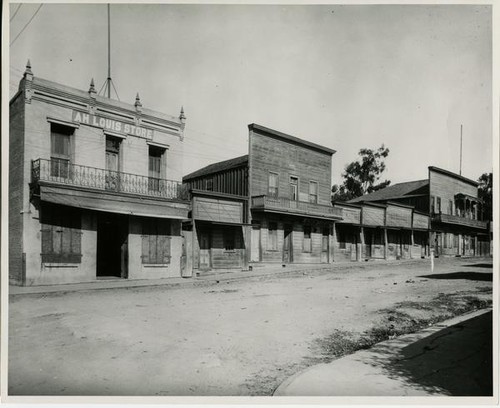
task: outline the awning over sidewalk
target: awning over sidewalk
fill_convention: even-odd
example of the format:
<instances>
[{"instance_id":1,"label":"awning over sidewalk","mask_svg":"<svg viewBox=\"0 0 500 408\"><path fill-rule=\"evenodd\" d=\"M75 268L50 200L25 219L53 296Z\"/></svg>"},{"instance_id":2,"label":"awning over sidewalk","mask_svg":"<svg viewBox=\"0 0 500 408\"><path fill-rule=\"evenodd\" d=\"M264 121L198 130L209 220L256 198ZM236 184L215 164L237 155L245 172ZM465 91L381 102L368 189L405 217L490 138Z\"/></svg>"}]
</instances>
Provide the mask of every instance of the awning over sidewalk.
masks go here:
<instances>
[{"instance_id":1,"label":"awning over sidewalk","mask_svg":"<svg viewBox=\"0 0 500 408\"><path fill-rule=\"evenodd\" d=\"M115 194L104 191L92 191L56 186L42 186L40 188L40 200L48 202L92 210L148 217L179 219L188 219L189 204L169 201Z\"/></svg>"}]
</instances>

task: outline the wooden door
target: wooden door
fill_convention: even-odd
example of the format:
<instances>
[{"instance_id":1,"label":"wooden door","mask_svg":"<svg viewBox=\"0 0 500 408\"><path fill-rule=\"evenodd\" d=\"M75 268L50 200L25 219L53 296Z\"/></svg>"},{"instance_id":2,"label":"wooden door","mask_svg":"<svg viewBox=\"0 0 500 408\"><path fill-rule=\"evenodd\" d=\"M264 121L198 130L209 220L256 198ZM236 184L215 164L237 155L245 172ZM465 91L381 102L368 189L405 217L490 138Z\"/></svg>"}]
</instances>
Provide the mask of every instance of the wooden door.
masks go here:
<instances>
[{"instance_id":1,"label":"wooden door","mask_svg":"<svg viewBox=\"0 0 500 408\"><path fill-rule=\"evenodd\" d=\"M284 233L283 255L283 262L285 263L289 263L293 262L292 240L292 230L291 226L285 226Z\"/></svg>"},{"instance_id":2,"label":"wooden door","mask_svg":"<svg viewBox=\"0 0 500 408\"><path fill-rule=\"evenodd\" d=\"M256 225L252 225L251 236L251 262L259 262L260 260L260 226Z\"/></svg>"},{"instance_id":3,"label":"wooden door","mask_svg":"<svg viewBox=\"0 0 500 408\"><path fill-rule=\"evenodd\" d=\"M200 248L199 255L199 269L210 269L211 265L210 258L210 236L209 231L200 231L200 240L199 244Z\"/></svg>"},{"instance_id":4,"label":"wooden door","mask_svg":"<svg viewBox=\"0 0 500 408\"><path fill-rule=\"evenodd\" d=\"M328 227L323 229L322 238L322 244L321 259L321 263L328 263L329 261L329 231Z\"/></svg>"}]
</instances>

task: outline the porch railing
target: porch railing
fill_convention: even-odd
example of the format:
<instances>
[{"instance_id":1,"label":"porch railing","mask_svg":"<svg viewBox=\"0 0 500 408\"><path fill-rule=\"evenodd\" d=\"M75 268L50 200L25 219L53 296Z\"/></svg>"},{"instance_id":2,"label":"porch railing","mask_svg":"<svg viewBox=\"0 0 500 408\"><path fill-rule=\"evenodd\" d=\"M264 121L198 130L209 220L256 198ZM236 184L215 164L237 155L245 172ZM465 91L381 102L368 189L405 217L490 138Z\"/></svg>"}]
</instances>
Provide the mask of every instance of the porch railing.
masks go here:
<instances>
[{"instance_id":1,"label":"porch railing","mask_svg":"<svg viewBox=\"0 0 500 408\"><path fill-rule=\"evenodd\" d=\"M484 221L477 220L460 216L445 214L433 214L432 220L435 221L450 224L465 226L482 229L486 229L488 222Z\"/></svg>"},{"instance_id":2,"label":"porch railing","mask_svg":"<svg viewBox=\"0 0 500 408\"><path fill-rule=\"evenodd\" d=\"M140 175L109 170L73 164L66 160L54 159L50 160L46 159L38 159L32 161L32 182L42 181L106 191L140 195L163 198L185 200L187 199L187 192L180 182L165 179L155 178Z\"/></svg>"},{"instance_id":3,"label":"porch railing","mask_svg":"<svg viewBox=\"0 0 500 408\"><path fill-rule=\"evenodd\" d=\"M251 205L252 209L259 209L280 210L285 212L309 215L316 215L331 218L342 218L342 209L327 205L323 205L314 203L298 201L283 197L275 197L264 195L252 197Z\"/></svg>"}]
</instances>

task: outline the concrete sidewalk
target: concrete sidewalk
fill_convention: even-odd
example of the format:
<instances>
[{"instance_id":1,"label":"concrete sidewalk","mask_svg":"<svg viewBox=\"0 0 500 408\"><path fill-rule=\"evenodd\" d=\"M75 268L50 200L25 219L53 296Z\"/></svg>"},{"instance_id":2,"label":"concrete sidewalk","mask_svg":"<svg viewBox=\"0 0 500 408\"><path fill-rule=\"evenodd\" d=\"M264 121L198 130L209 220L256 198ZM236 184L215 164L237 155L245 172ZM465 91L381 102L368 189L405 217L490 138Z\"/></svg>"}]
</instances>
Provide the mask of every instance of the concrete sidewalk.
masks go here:
<instances>
[{"instance_id":1,"label":"concrete sidewalk","mask_svg":"<svg viewBox=\"0 0 500 408\"><path fill-rule=\"evenodd\" d=\"M275 277L283 275L335 270L342 270L363 269L366 265L381 264L379 265L388 264L396 265L429 262L429 260L412 259L410 260L386 261L382 260L373 262L361 263L352 262L329 264L289 264L284 267L280 264L261 264L253 265L251 270L232 270L212 271L203 273L199 276L193 275L193 277L184 278L180 277L176 278L134 280L124 279L104 279L91 282L52 285L32 286L18 286L10 285L9 290L9 296L37 294L62 293L70 292L114 289L122 289L153 286L169 286L174 287L181 286L200 286L230 281L269 276Z\"/></svg>"},{"instance_id":2,"label":"concrete sidewalk","mask_svg":"<svg viewBox=\"0 0 500 408\"><path fill-rule=\"evenodd\" d=\"M359 351L326 364L316 365L286 380L274 391L274 396L464 396L493 396L492 339L492 310L488 309L467 314L441 323L417 333L402 336L396 339L382 342L367 350Z\"/></svg>"}]
</instances>

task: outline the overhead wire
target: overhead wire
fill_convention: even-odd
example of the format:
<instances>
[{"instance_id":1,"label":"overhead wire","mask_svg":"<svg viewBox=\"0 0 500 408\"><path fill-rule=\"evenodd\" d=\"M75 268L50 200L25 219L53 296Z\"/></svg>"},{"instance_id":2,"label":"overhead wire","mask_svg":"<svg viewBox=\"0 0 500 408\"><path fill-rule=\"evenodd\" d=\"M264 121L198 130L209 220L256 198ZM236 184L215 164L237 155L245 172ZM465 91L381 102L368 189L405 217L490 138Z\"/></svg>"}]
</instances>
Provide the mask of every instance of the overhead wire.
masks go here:
<instances>
[{"instance_id":1,"label":"overhead wire","mask_svg":"<svg viewBox=\"0 0 500 408\"><path fill-rule=\"evenodd\" d=\"M18 34L10 44L11 47L15 41L16 41L26 28L27 28L34 18L38 13L42 7L43 6L43 2L37 9L33 15L23 28L21 30Z\"/></svg>"}]
</instances>

